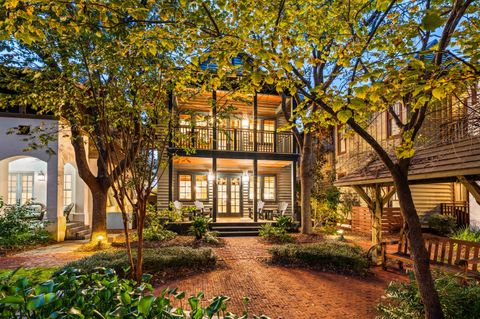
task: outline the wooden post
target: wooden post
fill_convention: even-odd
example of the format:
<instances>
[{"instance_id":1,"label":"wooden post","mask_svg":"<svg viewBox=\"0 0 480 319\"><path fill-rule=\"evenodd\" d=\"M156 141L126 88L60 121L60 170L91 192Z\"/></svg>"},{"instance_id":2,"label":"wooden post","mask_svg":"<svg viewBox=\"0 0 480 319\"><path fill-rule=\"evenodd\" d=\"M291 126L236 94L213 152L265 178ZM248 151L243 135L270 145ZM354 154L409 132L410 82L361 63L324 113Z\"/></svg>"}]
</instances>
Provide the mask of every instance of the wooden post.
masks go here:
<instances>
[{"instance_id":1,"label":"wooden post","mask_svg":"<svg viewBox=\"0 0 480 319\"><path fill-rule=\"evenodd\" d=\"M216 150L217 148L217 99L216 90L213 90L212 93L212 106L213 126L213 138L212 136L213 142L213 149ZM215 177L216 179L216 174Z\"/></svg>"},{"instance_id":2,"label":"wooden post","mask_svg":"<svg viewBox=\"0 0 480 319\"><path fill-rule=\"evenodd\" d=\"M258 220L258 205L257 201L258 201L257 195L257 191L258 185L257 186L258 174L258 166L257 159L254 159L253 166L253 184L254 182L253 189L253 193L254 191L253 198L253 202L254 218L254 222L257 222Z\"/></svg>"},{"instance_id":3,"label":"wooden post","mask_svg":"<svg viewBox=\"0 0 480 319\"><path fill-rule=\"evenodd\" d=\"M253 103L254 119L254 152L257 152L257 147L258 137L257 135L258 111L257 94L255 91Z\"/></svg>"},{"instance_id":4,"label":"wooden post","mask_svg":"<svg viewBox=\"0 0 480 319\"><path fill-rule=\"evenodd\" d=\"M217 175L217 158L214 156L212 159L212 164L213 182L213 201L212 205L213 205L212 209L213 213L212 214L213 222L216 222L217 218L217 208L218 194Z\"/></svg>"},{"instance_id":5,"label":"wooden post","mask_svg":"<svg viewBox=\"0 0 480 319\"><path fill-rule=\"evenodd\" d=\"M469 193L475 198L476 202L480 205L480 185L478 185L476 181L472 180L468 180L465 176L457 176L458 180L462 183Z\"/></svg>"}]
</instances>

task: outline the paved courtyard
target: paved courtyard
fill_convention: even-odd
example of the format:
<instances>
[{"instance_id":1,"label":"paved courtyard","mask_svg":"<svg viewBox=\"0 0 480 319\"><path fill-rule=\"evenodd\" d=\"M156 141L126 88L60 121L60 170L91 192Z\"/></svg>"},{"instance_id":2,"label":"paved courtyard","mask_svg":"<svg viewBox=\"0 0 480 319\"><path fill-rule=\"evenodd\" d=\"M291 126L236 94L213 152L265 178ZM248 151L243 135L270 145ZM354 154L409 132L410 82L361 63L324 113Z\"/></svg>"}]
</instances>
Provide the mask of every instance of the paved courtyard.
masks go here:
<instances>
[{"instance_id":1,"label":"paved courtyard","mask_svg":"<svg viewBox=\"0 0 480 319\"><path fill-rule=\"evenodd\" d=\"M207 299L217 295L225 295L231 297L229 310L239 313L243 310L242 298L247 295L250 299L249 309L251 314L265 314L272 318L294 319L319 318L374 318L376 314L375 307L389 282L393 280L404 280L405 277L389 272L374 270L373 274L365 278L346 276L303 269L288 268L269 265L263 261L268 255L267 251L268 245L260 243L258 238L252 237L245 238L226 238L226 247L215 249L219 259L219 268L214 271L164 283L158 290L168 287L176 287L190 295L204 290Z\"/></svg>"},{"instance_id":2,"label":"paved courtyard","mask_svg":"<svg viewBox=\"0 0 480 319\"><path fill-rule=\"evenodd\" d=\"M72 261L77 260L92 254L92 252L83 252L75 251L86 242L80 241L65 241L65 242L37 248L12 255L4 257L0 257L0 269L14 269L19 267L28 268L42 267L49 268L53 268L60 267Z\"/></svg>"}]
</instances>

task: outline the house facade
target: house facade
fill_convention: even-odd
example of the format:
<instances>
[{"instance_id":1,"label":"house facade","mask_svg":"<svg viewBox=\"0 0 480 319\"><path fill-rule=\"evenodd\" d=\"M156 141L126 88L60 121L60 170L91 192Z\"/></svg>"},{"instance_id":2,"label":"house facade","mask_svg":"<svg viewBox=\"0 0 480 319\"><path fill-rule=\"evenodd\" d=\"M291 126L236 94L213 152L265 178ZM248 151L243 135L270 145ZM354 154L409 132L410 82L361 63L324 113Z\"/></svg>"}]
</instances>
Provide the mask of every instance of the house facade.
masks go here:
<instances>
[{"instance_id":1,"label":"house facade","mask_svg":"<svg viewBox=\"0 0 480 319\"><path fill-rule=\"evenodd\" d=\"M296 173L297 153L294 138L291 132L283 132L278 130L285 122L291 111L291 100L276 94L261 94L241 95L227 91L217 90L184 97L173 95L171 101L171 108L177 119L170 129L169 156L168 166L159 183L158 196L158 209L167 209L170 202L182 206L194 206L196 201L201 202L206 209L211 211L213 222L246 221L256 222L271 217L261 211L273 211L281 205L286 205L286 214L291 214L295 211Z\"/></svg>"},{"instance_id":2,"label":"house facade","mask_svg":"<svg viewBox=\"0 0 480 319\"><path fill-rule=\"evenodd\" d=\"M480 182L480 118L479 87L472 87L462 95L448 98L430 111L415 144L409 177L413 199L420 216L436 213L454 216L460 226L480 227L480 197L478 193ZM367 195L372 199L376 188L384 199L384 216L379 217L384 229L399 229L401 222L397 197L394 190L391 176L370 146L355 134L351 134L342 127L337 127L335 144L336 154L336 185L357 193L362 200ZM368 128L369 133L385 148L393 154L400 141L399 136L400 130L389 113L385 112L375 116ZM361 201L361 206L354 208L352 215L352 227L361 230L371 229L375 219L369 211L366 200ZM401 119L407 119L408 113L406 109L400 102L393 107Z\"/></svg>"}]
</instances>

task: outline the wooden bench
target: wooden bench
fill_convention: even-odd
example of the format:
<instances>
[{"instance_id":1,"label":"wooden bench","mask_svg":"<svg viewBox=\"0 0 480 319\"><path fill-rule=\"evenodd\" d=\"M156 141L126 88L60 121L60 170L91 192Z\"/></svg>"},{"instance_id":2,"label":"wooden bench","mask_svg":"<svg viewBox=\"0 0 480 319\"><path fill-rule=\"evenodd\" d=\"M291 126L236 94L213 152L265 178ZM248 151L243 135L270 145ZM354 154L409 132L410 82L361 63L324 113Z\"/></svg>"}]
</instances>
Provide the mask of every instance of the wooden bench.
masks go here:
<instances>
[{"instance_id":1,"label":"wooden bench","mask_svg":"<svg viewBox=\"0 0 480 319\"><path fill-rule=\"evenodd\" d=\"M479 265L480 263L480 243L459 240L427 234L423 234L429 258L430 264L435 267L442 268L448 271L462 272L466 276L480 279ZM410 255L410 245L406 235L403 233L398 241L384 242L380 243L380 248L382 266L385 270L388 259L397 261L400 269L403 269L404 264L410 264L413 262ZM392 253L387 251L387 245L397 245L396 251Z\"/></svg>"}]
</instances>

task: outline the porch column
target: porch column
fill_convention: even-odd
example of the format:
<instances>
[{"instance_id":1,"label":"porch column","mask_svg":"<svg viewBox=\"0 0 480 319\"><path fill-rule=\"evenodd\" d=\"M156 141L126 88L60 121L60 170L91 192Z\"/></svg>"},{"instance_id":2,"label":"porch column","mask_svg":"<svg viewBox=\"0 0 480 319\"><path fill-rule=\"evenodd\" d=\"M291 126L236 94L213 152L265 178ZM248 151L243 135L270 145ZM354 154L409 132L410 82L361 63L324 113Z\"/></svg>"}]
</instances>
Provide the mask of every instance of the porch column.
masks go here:
<instances>
[{"instance_id":1,"label":"porch column","mask_svg":"<svg viewBox=\"0 0 480 319\"><path fill-rule=\"evenodd\" d=\"M292 216L294 219L295 220L299 221L299 219L297 215L296 214L296 188L296 160L293 160L291 166L292 164L291 173L291 193L292 191L291 198Z\"/></svg>"},{"instance_id":2,"label":"porch column","mask_svg":"<svg viewBox=\"0 0 480 319\"><path fill-rule=\"evenodd\" d=\"M170 203L172 203L174 199L173 198L173 154L169 154L168 157L168 201L169 201L168 205L170 208Z\"/></svg>"},{"instance_id":3,"label":"porch column","mask_svg":"<svg viewBox=\"0 0 480 319\"><path fill-rule=\"evenodd\" d=\"M217 197L218 193L217 176L217 158L214 156L212 159L212 163L213 183L213 203L212 212L213 222L216 222L217 218L217 201L218 201Z\"/></svg>"},{"instance_id":4,"label":"porch column","mask_svg":"<svg viewBox=\"0 0 480 319\"><path fill-rule=\"evenodd\" d=\"M258 199L257 197L258 187L257 183L258 177L257 178L258 172L258 164L257 159L254 159L253 166L253 181L254 185L253 190L254 194L253 195L253 202L254 218L254 222L257 222L258 220L258 207L257 203Z\"/></svg>"},{"instance_id":5,"label":"porch column","mask_svg":"<svg viewBox=\"0 0 480 319\"><path fill-rule=\"evenodd\" d=\"M59 156L52 156L47 163L47 219L51 222L47 227L54 240L59 241L63 241L65 237L66 225L66 219L63 214L63 194L64 174L63 163L59 160Z\"/></svg>"},{"instance_id":6,"label":"porch column","mask_svg":"<svg viewBox=\"0 0 480 319\"><path fill-rule=\"evenodd\" d=\"M213 90L212 93L212 106L213 126L213 149L216 150L217 148L217 99L216 90ZM215 183L216 185L216 181L215 179ZM216 179L216 174L215 177Z\"/></svg>"},{"instance_id":7,"label":"porch column","mask_svg":"<svg viewBox=\"0 0 480 319\"><path fill-rule=\"evenodd\" d=\"M258 109L257 96L257 92L255 92L253 100L253 108L254 126L254 151L257 152L257 144L258 138L257 134L258 118Z\"/></svg>"},{"instance_id":8,"label":"porch column","mask_svg":"<svg viewBox=\"0 0 480 319\"><path fill-rule=\"evenodd\" d=\"M476 181L467 179L465 176L457 176L458 180L462 183L467 190L474 198L479 205L480 205L480 187L477 183Z\"/></svg>"},{"instance_id":9,"label":"porch column","mask_svg":"<svg viewBox=\"0 0 480 319\"><path fill-rule=\"evenodd\" d=\"M2 197L5 202L6 203L8 199L8 178L9 174L8 171L8 167L9 161L6 159L2 160L0 160L0 197Z\"/></svg>"}]
</instances>

